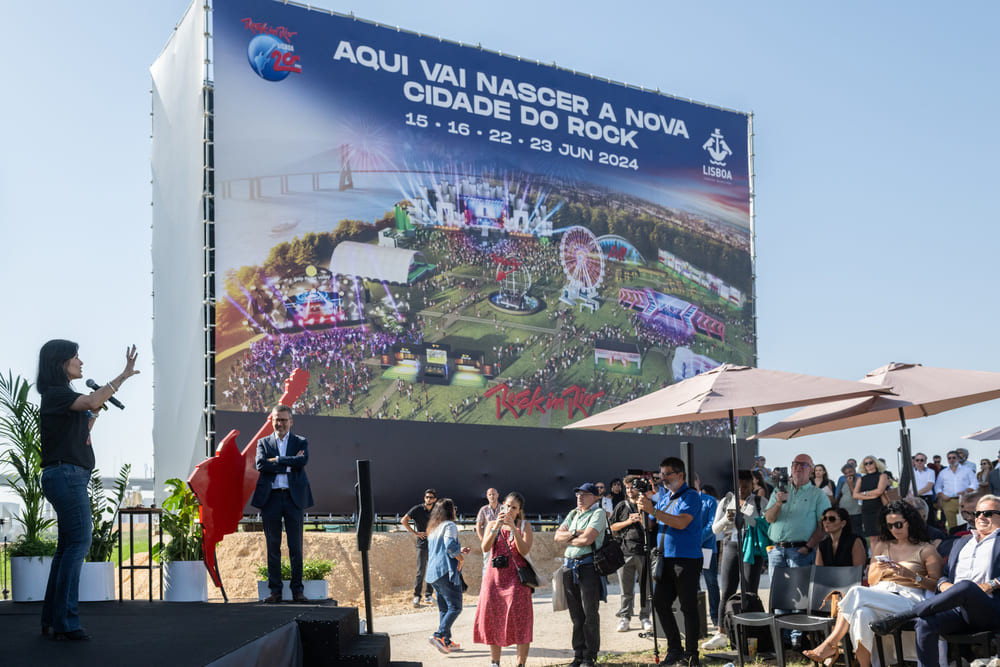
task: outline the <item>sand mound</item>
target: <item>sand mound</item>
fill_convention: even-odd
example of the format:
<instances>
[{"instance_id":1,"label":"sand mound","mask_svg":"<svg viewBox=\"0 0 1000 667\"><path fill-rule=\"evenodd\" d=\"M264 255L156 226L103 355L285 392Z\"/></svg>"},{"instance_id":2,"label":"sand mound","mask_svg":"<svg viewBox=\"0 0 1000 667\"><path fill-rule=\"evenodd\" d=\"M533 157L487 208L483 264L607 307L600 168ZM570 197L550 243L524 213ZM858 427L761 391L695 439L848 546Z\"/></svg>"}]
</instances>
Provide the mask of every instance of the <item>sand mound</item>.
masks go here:
<instances>
[{"instance_id":1,"label":"sand mound","mask_svg":"<svg viewBox=\"0 0 1000 667\"><path fill-rule=\"evenodd\" d=\"M412 593L416 561L415 538L406 531L373 534L369 557L373 613L380 616L398 614L412 609ZM342 606L357 606L364 617L364 603L362 561L354 533L331 533L307 531L304 537L305 559L333 559L337 564L327 578L330 596ZM218 547L217 556L223 584L230 600L257 599L257 566L266 562L264 537L262 532L241 532L226 537ZM531 558L537 570L547 578L558 568L562 549L556 549L553 540L554 532L535 532ZM461 545L473 548L466 558L463 574L469 586L467 595L474 599L478 595L482 571L482 556L476 534L471 529L460 532ZM135 599L145 599L148 594L147 575L141 572L135 575ZM222 592L209 583L209 600L222 601ZM126 598L131 594L130 573L126 571L123 576ZM137 555L136 564L146 561L144 555ZM154 598L158 593L158 582L154 580ZM283 548L283 556L287 559L287 549Z\"/></svg>"}]
</instances>

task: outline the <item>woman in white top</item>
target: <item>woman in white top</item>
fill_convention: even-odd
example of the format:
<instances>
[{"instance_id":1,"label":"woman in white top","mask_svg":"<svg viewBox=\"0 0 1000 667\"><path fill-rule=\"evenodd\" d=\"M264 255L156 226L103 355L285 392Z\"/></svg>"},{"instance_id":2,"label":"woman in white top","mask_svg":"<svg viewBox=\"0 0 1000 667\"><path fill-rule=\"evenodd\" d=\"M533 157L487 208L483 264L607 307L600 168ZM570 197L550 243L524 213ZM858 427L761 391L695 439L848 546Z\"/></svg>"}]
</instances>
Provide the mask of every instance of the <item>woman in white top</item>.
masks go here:
<instances>
[{"instance_id":1,"label":"woman in white top","mask_svg":"<svg viewBox=\"0 0 1000 667\"><path fill-rule=\"evenodd\" d=\"M739 590L739 572L738 567L742 566L744 577L744 592L756 594L765 562L764 558L754 558L752 562L744 562L742 545L738 541L736 525L736 506L733 493L729 492L718 504L712 529L722 542L721 553L719 559L719 580L721 592L719 614L716 623L719 630L701 646L705 650L713 650L726 647L730 642L722 630L722 618L727 600ZM754 490L753 477L751 470L738 470L738 477L740 496L743 500L741 507L744 531L763 514L764 501Z\"/></svg>"}]
</instances>

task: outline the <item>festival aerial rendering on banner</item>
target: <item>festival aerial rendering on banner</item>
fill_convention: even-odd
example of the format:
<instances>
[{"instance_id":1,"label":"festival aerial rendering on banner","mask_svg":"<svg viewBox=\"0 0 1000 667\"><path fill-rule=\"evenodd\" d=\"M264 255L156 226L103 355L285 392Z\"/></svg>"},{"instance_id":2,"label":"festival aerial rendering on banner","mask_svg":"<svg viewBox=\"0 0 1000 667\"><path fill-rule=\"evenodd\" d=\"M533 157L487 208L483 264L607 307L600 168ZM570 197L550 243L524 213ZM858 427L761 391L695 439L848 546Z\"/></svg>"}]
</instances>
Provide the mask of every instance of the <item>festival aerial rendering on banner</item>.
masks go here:
<instances>
[{"instance_id":1,"label":"festival aerial rendering on banner","mask_svg":"<svg viewBox=\"0 0 1000 667\"><path fill-rule=\"evenodd\" d=\"M267 0L236 3L217 0L214 4L214 59L216 274L216 394L218 410L264 412L281 393L283 381L294 367L308 370L311 379L297 406L299 414L477 424L557 427L727 362L752 365L755 355L751 245L750 117L508 56Z\"/></svg>"}]
</instances>

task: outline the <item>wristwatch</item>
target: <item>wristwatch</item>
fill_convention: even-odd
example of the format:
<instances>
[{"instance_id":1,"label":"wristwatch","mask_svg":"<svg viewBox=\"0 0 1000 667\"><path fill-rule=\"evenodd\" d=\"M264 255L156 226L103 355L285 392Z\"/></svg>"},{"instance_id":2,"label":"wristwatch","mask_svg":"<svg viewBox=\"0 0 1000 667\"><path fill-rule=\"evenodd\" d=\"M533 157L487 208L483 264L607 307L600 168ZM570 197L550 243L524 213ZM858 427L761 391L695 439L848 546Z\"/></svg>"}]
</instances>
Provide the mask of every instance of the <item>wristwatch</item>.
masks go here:
<instances>
[{"instance_id":1,"label":"wristwatch","mask_svg":"<svg viewBox=\"0 0 1000 667\"><path fill-rule=\"evenodd\" d=\"M915 576L915 584L916 582L919 586L923 580L923 578L921 575L917 574Z\"/></svg>"}]
</instances>

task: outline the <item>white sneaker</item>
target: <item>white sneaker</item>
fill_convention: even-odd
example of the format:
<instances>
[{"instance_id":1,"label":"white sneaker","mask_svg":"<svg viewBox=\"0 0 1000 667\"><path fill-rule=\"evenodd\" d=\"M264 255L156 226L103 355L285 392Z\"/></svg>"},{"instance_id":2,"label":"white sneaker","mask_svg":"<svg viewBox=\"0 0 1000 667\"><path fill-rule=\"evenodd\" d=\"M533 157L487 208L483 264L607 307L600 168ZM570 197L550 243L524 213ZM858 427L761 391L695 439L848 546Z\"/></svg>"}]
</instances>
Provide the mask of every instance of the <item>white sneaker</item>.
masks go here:
<instances>
[{"instance_id":1,"label":"white sneaker","mask_svg":"<svg viewBox=\"0 0 1000 667\"><path fill-rule=\"evenodd\" d=\"M426 594L423 599L424 603L429 604L433 603L434 601L433 594Z\"/></svg>"},{"instance_id":2,"label":"white sneaker","mask_svg":"<svg viewBox=\"0 0 1000 667\"><path fill-rule=\"evenodd\" d=\"M716 632L712 637L701 645L701 649L706 650L718 650L726 648L729 646L729 641L728 637L720 632Z\"/></svg>"},{"instance_id":3,"label":"white sneaker","mask_svg":"<svg viewBox=\"0 0 1000 667\"><path fill-rule=\"evenodd\" d=\"M651 620L647 619L642 621L642 630L645 632L649 632L653 630L653 625Z\"/></svg>"},{"instance_id":4,"label":"white sneaker","mask_svg":"<svg viewBox=\"0 0 1000 667\"><path fill-rule=\"evenodd\" d=\"M619 622L616 629L617 632L625 632L629 630L630 623L630 619L626 618L622 618Z\"/></svg>"},{"instance_id":5,"label":"white sneaker","mask_svg":"<svg viewBox=\"0 0 1000 667\"><path fill-rule=\"evenodd\" d=\"M415 607L419 607L420 605L421 599L419 596L415 596L413 600L413 606Z\"/></svg>"}]
</instances>

